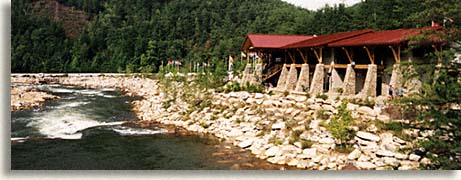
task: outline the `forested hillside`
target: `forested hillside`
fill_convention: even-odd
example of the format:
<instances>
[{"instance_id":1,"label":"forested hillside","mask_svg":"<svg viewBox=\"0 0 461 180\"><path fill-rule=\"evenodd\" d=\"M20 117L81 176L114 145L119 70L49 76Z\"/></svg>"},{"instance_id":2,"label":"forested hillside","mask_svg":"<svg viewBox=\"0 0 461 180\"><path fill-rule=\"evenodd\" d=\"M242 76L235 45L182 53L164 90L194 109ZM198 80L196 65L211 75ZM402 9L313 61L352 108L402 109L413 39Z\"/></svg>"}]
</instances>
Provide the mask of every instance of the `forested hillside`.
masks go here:
<instances>
[{"instance_id":1,"label":"forested hillside","mask_svg":"<svg viewBox=\"0 0 461 180\"><path fill-rule=\"evenodd\" d=\"M332 7L327 6L315 12L297 7L278 0L153 0L13 0L12 5L12 72L156 72L161 64L171 60L178 60L185 64L203 62L214 64L224 61L228 55L239 54L239 49L246 33L307 34L322 34L368 28L377 29L387 29L428 26L433 19L441 24L448 16L450 25L459 27L461 16L459 12L461 5L457 0L438 1L432 0L368 0L351 7L340 5Z\"/></svg>"}]
</instances>

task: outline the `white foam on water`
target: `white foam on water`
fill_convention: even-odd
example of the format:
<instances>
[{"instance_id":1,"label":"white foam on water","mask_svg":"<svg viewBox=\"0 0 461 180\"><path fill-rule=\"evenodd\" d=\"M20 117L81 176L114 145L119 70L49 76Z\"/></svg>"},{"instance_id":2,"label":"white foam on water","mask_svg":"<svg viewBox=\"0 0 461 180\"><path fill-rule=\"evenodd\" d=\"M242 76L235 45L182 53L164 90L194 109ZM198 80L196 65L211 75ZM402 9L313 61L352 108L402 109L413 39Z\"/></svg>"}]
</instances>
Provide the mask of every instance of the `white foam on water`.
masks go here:
<instances>
[{"instance_id":1,"label":"white foam on water","mask_svg":"<svg viewBox=\"0 0 461 180\"><path fill-rule=\"evenodd\" d=\"M116 127L112 129L112 130L118 133L123 136L143 135L151 135L158 134L167 133L168 131L164 129L154 130L137 128L123 127Z\"/></svg>"},{"instance_id":2,"label":"white foam on water","mask_svg":"<svg viewBox=\"0 0 461 180\"><path fill-rule=\"evenodd\" d=\"M116 89L114 88L102 88L99 90L104 91L116 91Z\"/></svg>"},{"instance_id":3,"label":"white foam on water","mask_svg":"<svg viewBox=\"0 0 461 180\"><path fill-rule=\"evenodd\" d=\"M103 97L108 98L115 98L117 96L109 95L103 95Z\"/></svg>"},{"instance_id":4,"label":"white foam on water","mask_svg":"<svg viewBox=\"0 0 461 180\"><path fill-rule=\"evenodd\" d=\"M74 93L74 90L63 88L50 87L49 89L48 87L49 90L55 93Z\"/></svg>"},{"instance_id":5,"label":"white foam on water","mask_svg":"<svg viewBox=\"0 0 461 180\"><path fill-rule=\"evenodd\" d=\"M23 142L29 138L30 137L13 137L12 136L11 141Z\"/></svg>"},{"instance_id":6,"label":"white foam on water","mask_svg":"<svg viewBox=\"0 0 461 180\"><path fill-rule=\"evenodd\" d=\"M105 96L104 95L100 90L92 90L87 89L79 91L80 94L89 95Z\"/></svg>"},{"instance_id":7,"label":"white foam on water","mask_svg":"<svg viewBox=\"0 0 461 180\"><path fill-rule=\"evenodd\" d=\"M91 102L73 102L69 103L66 103L58 106L55 108L66 108L71 107L69 108L76 107L83 105L89 104Z\"/></svg>"},{"instance_id":8,"label":"white foam on water","mask_svg":"<svg viewBox=\"0 0 461 180\"><path fill-rule=\"evenodd\" d=\"M27 125L29 126L37 128L40 133L50 138L73 139L81 139L82 135L81 131L92 127L101 126L110 126L119 125L124 122L113 122L107 123L98 121L90 118L84 114L77 111L68 111L65 109L56 109L51 111L45 112L40 116L34 117L32 121Z\"/></svg>"}]
</instances>

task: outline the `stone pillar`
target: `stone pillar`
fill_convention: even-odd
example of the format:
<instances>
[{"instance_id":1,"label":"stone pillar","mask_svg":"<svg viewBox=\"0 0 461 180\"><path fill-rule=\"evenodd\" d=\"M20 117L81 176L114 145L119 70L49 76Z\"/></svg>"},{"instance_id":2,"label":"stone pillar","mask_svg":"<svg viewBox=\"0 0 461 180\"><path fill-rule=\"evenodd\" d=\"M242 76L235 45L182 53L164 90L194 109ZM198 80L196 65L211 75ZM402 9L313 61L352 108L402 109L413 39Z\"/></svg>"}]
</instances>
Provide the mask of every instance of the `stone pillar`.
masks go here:
<instances>
[{"instance_id":1,"label":"stone pillar","mask_svg":"<svg viewBox=\"0 0 461 180\"><path fill-rule=\"evenodd\" d=\"M324 78L324 64L317 64L315 68L315 69L309 93L312 95L310 96L315 96L318 94L323 92Z\"/></svg>"},{"instance_id":2,"label":"stone pillar","mask_svg":"<svg viewBox=\"0 0 461 180\"><path fill-rule=\"evenodd\" d=\"M401 87L402 85L402 74L400 68L400 64L394 64L393 67L392 73L389 85L391 85L395 88Z\"/></svg>"},{"instance_id":3,"label":"stone pillar","mask_svg":"<svg viewBox=\"0 0 461 180\"><path fill-rule=\"evenodd\" d=\"M307 64L302 64L300 75L298 79L298 81L295 90L297 92L304 92L303 86L305 88L309 88L309 65Z\"/></svg>"},{"instance_id":4,"label":"stone pillar","mask_svg":"<svg viewBox=\"0 0 461 180\"><path fill-rule=\"evenodd\" d=\"M364 83L364 87L361 92L361 96L364 98L369 97L374 97L376 96L377 76L377 65L373 64L369 64L368 67L368 68L365 81Z\"/></svg>"},{"instance_id":5,"label":"stone pillar","mask_svg":"<svg viewBox=\"0 0 461 180\"><path fill-rule=\"evenodd\" d=\"M290 69L289 71L287 80L285 86L286 87L285 89L286 91L290 91L294 90L295 86L296 88L297 80L297 75L296 64L292 64L290 65Z\"/></svg>"},{"instance_id":6,"label":"stone pillar","mask_svg":"<svg viewBox=\"0 0 461 180\"><path fill-rule=\"evenodd\" d=\"M348 63L345 76L343 86L343 94L341 95L355 95L356 81L356 75L355 71L350 63L349 65Z\"/></svg>"},{"instance_id":7,"label":"stone pillar","mask_svg":"<svg viewBox=\"0 0 461 180\"><path fill-rule=\"evenodd\" d=\"M254 73L253 74L253 78L251 82L249 83L253 85L258 85L262 83L262 70L263 72L262 66L263 68L262 63L259 63L255 65Z\"/></svg>"},{"instance_id":8,"label":"stone pillar","mask_svg":"<svg viewBox=\"0 0 461 180\"><path fill-rule=\"evenodd\" d=\"M279 78L277 84L277 90L282 91L284 91L286 86L288 75L288 71L286 67L286 65L285 63L282 67L282 70Z\"/></svg>"},{"instance_id":9,"label":"stone pillar","mask_svg":"<svg viewBox=\"0 0 461 180\"><path fill-rule=\"evenodd\" d=\"M333 68L331 74L329 86L329 92L332 93L338 93L338 89L342 88L343 82L341 78L336 70L336 69Z\"/></svg>"},{"instance_id":10,"label":"stone pillar","mask_svg":"<svg viewBox=\"0 0 461 180\"><path fill-rule=\"evenodd\" d=\"M249 75L251 71L251 64L249 63L248 62L243 72L242 78L240 84L243 85L247 85L245 84L250 81L248 81L249 79L248 75Z\"/></svg>"}]
</instances>

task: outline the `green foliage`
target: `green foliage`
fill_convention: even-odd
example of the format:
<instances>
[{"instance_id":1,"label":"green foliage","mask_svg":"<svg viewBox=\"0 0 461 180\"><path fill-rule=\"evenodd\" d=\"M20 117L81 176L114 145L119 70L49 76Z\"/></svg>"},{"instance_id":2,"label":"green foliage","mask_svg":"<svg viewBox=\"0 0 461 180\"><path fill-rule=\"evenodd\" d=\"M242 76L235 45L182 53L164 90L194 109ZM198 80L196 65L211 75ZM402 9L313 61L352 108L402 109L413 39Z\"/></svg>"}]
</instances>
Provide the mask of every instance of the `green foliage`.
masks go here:
<instances>
[{"instance_id":1,"label":"green foliage","mask_svg":"<svg viewBox=\"0 0 461 180\"><path fill-rule=\"evenodd\" d=\"M432 130L434 134L418 142L419 146L423 147L427 152L427 156L432 163L423 167L426 169L461 169L461 144L458 139L461 139L461 132L459 127L461 127L461 112L460 108L461 102L461 87L460 64L453 62L453 50L445 50L443 51L437 51L430 56L431 60L426 62L424 65L413 63L408 64L407 68L410 67L421 73L418 77L422 80L423 84L418 93L413 94L407 97L405 97L393 102L401 106L416 112L417 119L410 121L410 127L422 130ZM461 39L457 33L457 29L448 29L443 33L446 35L443 39L451 40L459 42ZM443 9L450 13L452 7L442 6L433 8L437 11ZM443 4L443 3L432 1L428 1L424 4ZM418 71L421 67L425 71Z\"/></svg>"},{"instance_id":2,"label":"green foliage","mask_svg":"<svg viewBox=\"0 0 461 180\"><path fill-rule=\"evenodd\" d=\"M316 115L316 117L317 119L326 120L331 116L327 114L328 111L324 109L319 109L321 110L317 110Z\"/></svg>"},{"instance_id":3,"label":"green foliage","mask_svg":"<svg viewBox=\"0 0 461 180\"><path fill-rule=\"evenodd\" d=\"M279 138L275 135L271 137L268 141L270 143L274 144L275 145L279 145L283 144L283 140Z\"/></svg>"},{"instance_id":4,"label":"green foliage","mask_svg":"<svg viewBox=\"0 0 461 180\"><path fill-rule=\"evenodd\" d=\"M341 104L338 109L338 113L334 115L331 119L330 123L326 126L327 130L337 139L341 142L338 144L344 143L353 138L355 134L355 132L348 127L354 123L354 119L352 117L351 113L347 108L347 101L343 100Z\"/></svg>"},{"instance_id":5,"label":"green foliage","mask_svg":"<svg viewBox=\"0 0 461 180\"><path fill-rule=\"evenodd\" d=\"M320 35L360 29L390 29L428 26L430 19L441 23L446 21L446 27L460 28L459 21L450 22L447 18L455 20L461 19L459 3L455 0L440 1L428 0L421 3L419 0L374 0L364 1L348 8L343 4L324 7L316 11L311 11L277 0L268 0L264 1L252 0L247 1L227 0L222 1L178 0L164 1L136 0L128 4L124 1L116 0L57 0L62 6L61 16L78 19L69 23L60 23L54 15L55 8L39 9L43 6L31 6L38 1L28 0L14 0L12 6L11 71L16 72L114 72L129 73L126 71L147 73L159 71L159 67L171 60L179 60L188 71L214 73L216 67L220 73L226 67L224 61L232 54L234 58L234 71L239 72L245 67L246 61L238 57L242 41L248 33L294 34L313 34ZM83 29L78 34L70 35L66 32L74 29ZM55 4L53 1L37 0L43 3ZM82 13L75 15L77 10Z\"/></svg>"},{"instance_id":6,"label":"green foliage","mask_svg":"<svg viewBox=\"0 0 461 180\"><path fill-rule=\"evenodd\" d=\"M320 93L316 95L316 98L321 98L319 99L327 100L328 99L328 95L321 93Z\"/></svg>"},{"instance_id":7,"label":"green foliage","mask_svg":"<svg viewBox=\"0 0 461 180\"><path fill-rule=\"evenodd\" d=\"M349 144L344 143L340 144L337 144L335 148L336 151L342 153L348 154L352 152L355 148L351 145Z\"/></svg>"},{"instance_id":8,"label":"green foliage","mask_svg":"<svg viewBox=\"0 0 461 180\"><path fill-rule=\"evenodd\" d=\"M373 99L367 98L360 99L356 98L350 100L351 103L356 104L362 106L367 106L372 108L374 107L376 103Z\"/></svg>"}]
</instances>

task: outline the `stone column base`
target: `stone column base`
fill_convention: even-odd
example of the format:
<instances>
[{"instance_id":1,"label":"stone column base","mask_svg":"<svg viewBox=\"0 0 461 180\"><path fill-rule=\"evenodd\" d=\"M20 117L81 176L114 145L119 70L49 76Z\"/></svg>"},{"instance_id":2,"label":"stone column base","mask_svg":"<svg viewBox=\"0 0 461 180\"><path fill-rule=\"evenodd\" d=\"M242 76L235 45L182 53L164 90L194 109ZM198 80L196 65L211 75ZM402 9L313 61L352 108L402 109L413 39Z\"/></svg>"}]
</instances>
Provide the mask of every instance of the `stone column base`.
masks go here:
<instances>
[{"instance_id":1,"label":"stone column base","mask_svg":"<svg viewBox=\"0 0 461 180\"><path fill-rule=\"evenodd\" d=\"M285 63L282 67L282 70L280 76L278 80L276 89L279 91L285 91L289 71L288 73L288 71L286 67L286 65Z\"/></svg>"},{"instance_id":2,"label":"stone column base","mask_svg":"<svg viewBox=\"0 0 461 180\"><path fill-rule=\"evenodd\" d=\"M296 66L295 64L291 64L290 66L290 70L289 71L287 80L285 85L285 89L286 91L290 91L294 90L295 86L296 88L297 80L297 73Z\"/></svg>"},{"instance_id":3,"label":"stone column base","mask_svg":"<svg viewBox=\"0 0 461 180\"><path fill-rule=\"evenodd\" d=\"M317 64L315 68L315 69L309 93L313 96L317 95L318 94L323 92L324 78L324 64Z\"/></svg>"},{"instance_id":4,"label":"stone column base","mask_svg":"<svg viewBox=\"0 0 461 180\"><path fill-rule=\"evenodd\" d=\"M364 88L362 90L360 94L362 98L371 97L376 97L377 76L377 65L373 64L369 64L368 67L367 73L364 84Z\"/></svg>"},{"instance_id":5,"label":"stone column base","mask_svg":"<svg viewBox=\"0 0 461 180\"><path fill-rule=\"evenodd\" d=\"M348 96L349 95L355 95L356 81L356 75L355 71L350 63L349 65L348 63L345 76L343 86L343 91L342 95Z\"/></svg>"},{"instance_id":6,"label":"stone column base","mask_svg":"<svg viewBox=\"0 0 461 180\"><path fill-rule=\"evenodd\" d=\"M307 64L302 64L300 75L298 79L298 81L296 85L295 91L298 92L306 92L305 89L307 90L309 87L309 65Z\"/></svg>"}]
</instances>

